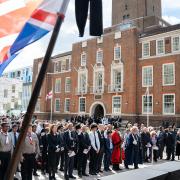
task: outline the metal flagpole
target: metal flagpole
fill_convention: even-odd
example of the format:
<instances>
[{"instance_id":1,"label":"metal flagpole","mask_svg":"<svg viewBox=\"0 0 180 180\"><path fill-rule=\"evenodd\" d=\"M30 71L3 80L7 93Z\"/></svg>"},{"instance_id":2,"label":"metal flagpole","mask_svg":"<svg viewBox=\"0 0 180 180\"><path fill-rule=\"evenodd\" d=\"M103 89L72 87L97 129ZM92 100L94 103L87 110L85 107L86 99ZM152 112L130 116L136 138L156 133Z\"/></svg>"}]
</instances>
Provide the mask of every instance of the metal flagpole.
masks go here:
<instances>
[{"instance_id":1,"label":"metal flagpole","mask_svg":"<svg viewBox=\"0 0 180 180\"><path fill-rule=\"evenodd\" d=\"M52 79L52 91L51 104L51 109L50 120L52 123L53 110L53 77Z\"/></svg>"},{"instance_id":2,"label":"metal flagpole","mask_svg":"<svg viewBox=\"0 0 180 180\"><path fill-rule=\"evenodd\" d=\"M149 85L147 88L147 95L146 93L147 101L147 127L149 127Z\"/></svg>"},{"instance_id":3,"label":"metal flagpole","mask_svg":"<svg viewBox=\"0 0 180 180\"><path fill-rule=\"evenodd\" d=\"M44 58L43 63L41 68L36 82L33 90L32 95L30 99L26 114L25 115L22 124L21 130L16 147L15 148L14 152L9 165L5 176L5 180L12 180L17 169L17 165L19 164L21 156L21 154L24 143L28 129L29 125L31 122L32 117L35 107L41 88L44 80L48 65L54 48L62 23L64 19L64 16L65 14L70 1L71 0L63 0L62 5L58 14L57 20L51 37L46 53Z\"/></svg>"}]
</instances>

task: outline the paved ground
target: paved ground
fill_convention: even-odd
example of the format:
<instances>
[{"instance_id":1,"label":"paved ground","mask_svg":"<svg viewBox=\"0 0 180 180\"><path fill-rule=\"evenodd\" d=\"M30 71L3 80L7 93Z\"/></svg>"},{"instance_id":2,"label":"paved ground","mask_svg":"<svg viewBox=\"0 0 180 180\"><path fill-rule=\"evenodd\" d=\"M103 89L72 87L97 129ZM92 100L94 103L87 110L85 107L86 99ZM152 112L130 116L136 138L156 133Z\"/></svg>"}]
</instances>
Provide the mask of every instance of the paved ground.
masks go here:
<instances>
[{"instance_id":1,"label":"paved ground","mask_svg":"<svg viewBox=\"0 0 180 180\"><path fill-rule=\"evenodd\" d=\"M81 179L86 180L95 180L99 179L104 176L112 175L117 173L126 172L124 171L129 171L133 170L133 165L132 167L131 165L129 170L124 169L124 168L122 165L121 167L123 170L116 172L115 171L109 172L105 172L98 174L100 175L94 176L84 177ZM160 160L156 163L148 163L141 165L139 165L139 168L143 168L157 164L160 164L168 161L163 160ZM48 180L48 173L46 176L42 175L40 171L37 173L41 176L37 177L34 177L33 180ZM58 175L57 173L56 176L57 180L61 180L64 179L63 176L63 172L58 171ZM80 180L80 179L77 174L77 172L78 171L74 170L74 174L77 178L79 180ZM19 179L20 180L22 179L20 177L18 173L17 176Z\"/></svg>"}]
</instances>

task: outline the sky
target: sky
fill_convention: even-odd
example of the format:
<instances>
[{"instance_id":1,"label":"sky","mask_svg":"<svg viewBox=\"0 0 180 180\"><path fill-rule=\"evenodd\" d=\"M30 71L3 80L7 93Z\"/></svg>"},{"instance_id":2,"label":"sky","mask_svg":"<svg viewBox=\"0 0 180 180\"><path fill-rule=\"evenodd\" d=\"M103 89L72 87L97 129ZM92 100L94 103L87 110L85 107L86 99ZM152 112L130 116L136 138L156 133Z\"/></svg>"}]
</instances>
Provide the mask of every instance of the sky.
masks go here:
<instances>
[{"instance_id":1,"label":"sky","mask_svg":"<svg viewBox=\"0 0 180 180\"><path fill-rule=\"evenodd\" d=\"M64 52L69 51L72 49L72 44L79 41L82 41L89 38L89 22L87 22L86 30L85 35L83 38L78 37L78 32L77 27L75 21L74 4L74 0L71 0L68 9L65 19L65 20L60 31L56 45L53 54L54 55ZM9 66L7 67L5 71L10 71L14 69L20 68L31 65L33 64L33 60L36 58L42 57L45 53L47 46L51 33L49 33L49 34L37 42L25 48L21 54L19 54L17 58L13 60ZM180 23L180 0L162 0L162 8L163 18L167 21L172 24L176 24ZM112 0L103 0L103 18L104 28L110 26L111 24L111 15L112 7L111 9ZM4 41L0 39L0 48L10 40L12 40L16 36L12 36L11 38Z\"/></svg>"}]
</instances>

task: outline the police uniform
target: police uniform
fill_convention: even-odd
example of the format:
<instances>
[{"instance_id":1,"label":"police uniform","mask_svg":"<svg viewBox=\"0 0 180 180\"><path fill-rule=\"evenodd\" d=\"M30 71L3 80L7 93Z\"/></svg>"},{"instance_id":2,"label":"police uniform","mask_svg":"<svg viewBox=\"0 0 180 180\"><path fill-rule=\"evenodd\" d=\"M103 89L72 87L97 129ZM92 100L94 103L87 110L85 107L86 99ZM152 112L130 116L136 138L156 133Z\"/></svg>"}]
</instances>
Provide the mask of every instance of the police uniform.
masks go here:
<instances>
[{"instance_id":1,"label":"police uniform","mask_svg":"<svg viewBox=\"0 0 180 180\"><path fill-rule=\"evenodd\" d=\"M27 133L27 135L25 139L25 143L22 151L22 155L21 170L21 175L23 180L32 180L32 174L34 162L34 155L37 151L37 144L35 143L37 143L36 139L37 141L36 133L35 135L32 131L32 133Z\"/></svg>"},{"instance_id":2,"label":"police uniform","mask_svg":"<svg viewBox=\"0 0 180 180\"><path fill-rule=\"evenodd\" d=\"M0 134L0 180L4 180L4 177L9 164L11 158L11 154L13 150L13 146L12 139L9 133L5 133L1 131Z\"/></svg>"}]
</instances>

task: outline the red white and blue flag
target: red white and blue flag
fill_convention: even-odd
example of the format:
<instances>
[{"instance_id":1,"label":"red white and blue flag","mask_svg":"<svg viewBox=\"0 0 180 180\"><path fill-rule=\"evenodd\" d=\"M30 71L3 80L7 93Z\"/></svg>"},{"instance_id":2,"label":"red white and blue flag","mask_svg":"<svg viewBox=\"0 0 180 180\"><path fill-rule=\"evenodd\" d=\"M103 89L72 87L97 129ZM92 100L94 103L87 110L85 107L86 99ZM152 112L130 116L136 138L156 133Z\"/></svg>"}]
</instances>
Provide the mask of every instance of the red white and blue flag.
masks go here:
<instances>
[{"instance_id":1,"label":"red white and blue flag","mask_svg":"<svg viewBox=\"0 0 180 180\"><path fill-rule=\"evenodd\" d=\"M44 36L51 31L52 31L55 25L58 13L62 13L60 12L59 12L61 8L63 0L36 0L36 4L37 6L37 1L41 4L36 8L35 6L34 9L35 9L31 15L28 19L21 31L14 42L10 47L5 47L1 50L0 51L0 76L1 76L4 70L11 61L20 53L23 48L34 42L38 40ZM7 32L0 27L0 39L3 35L1 32ZM5 1L8 1L6 0L0 0L0 4ZM61 16L64 17L63 13L59 15L63 15ZM21 16L21 14L17 14L20 15L17 17ZM0 21L1 19L2 15L1 17L0 15ZM4 36L7 35L5 33ZM2 21L5 23L7 22ZM28 0L31 1L33 0ZM26 15L27 17L27 12Z\"/></svg>"}]
</instances>

